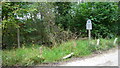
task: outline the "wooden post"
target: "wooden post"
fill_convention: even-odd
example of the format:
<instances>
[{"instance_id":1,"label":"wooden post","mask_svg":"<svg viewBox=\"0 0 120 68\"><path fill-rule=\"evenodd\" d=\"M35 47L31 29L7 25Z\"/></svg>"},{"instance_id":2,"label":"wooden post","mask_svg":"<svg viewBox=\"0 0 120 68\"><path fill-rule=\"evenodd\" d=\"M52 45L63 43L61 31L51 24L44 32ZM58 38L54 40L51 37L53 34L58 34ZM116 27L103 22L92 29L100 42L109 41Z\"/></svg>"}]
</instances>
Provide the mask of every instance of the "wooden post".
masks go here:
<instances>
[{"instance_id":1,"label":"wooden post","mask_svg":"<svg viewBox=\"0 0 120 68\"><path fill-rule=\"evenodd\" d=\"M97 47L99 45L100 41L101 40L97 39Z\"/></svg>"},{"instance_id":2,"label":"wooden post","mask_svg":"<svg viewBox=\"0 0 120 68\"><path fill-rule=\"evenodd\" d=\"M17 38L18 44L18 48L20 48L20 35L19 26L17 29Z\"/></svg>"},{"instance_id":3,"label":"wooden post","mask_svg":"<svg viewBox=\"0 0 120 68\"><path fill-rule=\"evenodd\" d=\"M91 38L91 32L92 31L88 30L89 41Z\"/></svg>"},{"instance_id":4,"label":"wooden post","mask_svg":"<svg viewBox=\"0 0 120 68\"><path fill-rule=\"evenodd\" d=\"M42 48L43 50L42 45L39 49L40 53L40 56L42 56Z\"/></svg>"},{"instance_id":5,"label":"wooden post","mask_svg":"<svg viewBox=\"0 0 120 68\"><path fill-rule=\"evenodd\" d=\"M113 41L113 45L116 45L116 42L118 38L115 38L114 43Z\"/></svg>"}]
</instances>

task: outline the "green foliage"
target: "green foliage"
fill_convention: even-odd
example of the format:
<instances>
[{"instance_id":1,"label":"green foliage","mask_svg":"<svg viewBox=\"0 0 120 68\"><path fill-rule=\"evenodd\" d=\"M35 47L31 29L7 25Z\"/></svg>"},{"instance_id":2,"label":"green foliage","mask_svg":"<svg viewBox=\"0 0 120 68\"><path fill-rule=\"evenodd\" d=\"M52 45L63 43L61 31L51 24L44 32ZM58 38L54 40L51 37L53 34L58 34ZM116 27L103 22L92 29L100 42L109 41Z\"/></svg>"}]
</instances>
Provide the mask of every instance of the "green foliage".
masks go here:
<instances>
[{"instance_id":1,"label":"green foliage","mask_svg":"<svg viewBox=\"0 0 120 68\"><path fill-rule=\"evenodd\" d=\"M12 47L17 45L17 28L20 28L22 23L23 24L25 23L20 20L16 19L16 14L18 14L18 16L21 16L26 13L26 11L24 7L22 6L24 6L28 3L13 2L2 2L2 26L3 30L2 28L3 38L3 48L7 47L5 46ZM19 15L20 14L22 15ZM8 40L9 39L11 40Z\"/></svg>"},{"instance_id":2,"label":"green foliage","mask_svg":"<svg viewBox=\"0 0 120 68\"><path fill-rule=\"evenodd\" d=\"M91 2L86 3L81 3L79 4L75 3L71 3L71 7L72 8L65 8L64 11L60 12L63 13L66 15L59 15L55 18L57 18L56 21L57 24L61 24L64 29L70 29L73 33L80 34L81 37L87 36L87 32L85 28L86 28L86 21L89 19L91 19L93 24L92 36L97 38L101 37L106 38L104 37L108 37L110 38L116 36L116 34L118 30L117 31L118 27L118 17L119 15L117 9L118 11L118 7L117 3L113 3L105 2L107 3L97 2ZM65 13L63 12L67 10L69 13L65 14ZM70 5L66 3L66 5L69 5L70 7ZM59 9L58 12L60 11Z\"/></svg>"},{"instance_id":3,"label":"green foliage","mask_svg":"<svg viewBox=\"0 0 120 68\"><path fill-rule=\"evenodd\" d=\"M25 3L17 2L3 2L2 5L2 15L3 39L3 46L8 46L12 47L17 45L17 28L21 29L20 30L20 40L21 44L32 42L32 43L43 44L50 46L51 44L54 45L62 43L64 41L66 41L75 35L77 36L78 37L86 37L87 35L87 31L85 28L86 23L87 19L91 19L93 24L92 37L96 38L103 37L103 38L107 37L111 38L119 34L118 29L119 31L119 26L118 28L119 22L118 15L119 17L118 8L118 7L117 3L107 3L109 2L103 3L99 2L97 3L91 2L93 3L79 3L81 4L66 2L47 3L33 3L23 2ZM30 17L28 18L24 18L24 16L30 15ZM16 19L17 16L24 19ZM42 15L38 18L38 14ZM10 42L8 39L8 38L12 40ZM72 35L73 33L74 35Z\"/></svg>"},{"instance_id":4,"label":"green foliage","mask_svg":"<svg viewBox=\"0 0 120 68\"><path fill-rule=\"evenodd\" d=\"M42 44L47 46L54 45L55 45L64 41L68 40L69 35L67 33L69 32L65 31L58 26L55 25L54 22L55 24L54 18L55 16L53 10L50 10L54 8L53 3L25 3L27 2L22 3L18 2L19 3L13 2L7 2L2 4L3 6L3 13L2 17L3 21L2 20L3 28L3 48L10 47L17 47L17 28L21 29L20 30L20 42L21 44L32 43L39 44L43 45ZM12 40L10 42L8 39L8 38ZM38 14L42 15L38 17ZM29 18L27 15L29 15L30 14ZM24 17L27 16L28 18ZM63 37L66 36L67 38ZM16 18L19 17L19 19Z\"/></svg>"}]
</instances>

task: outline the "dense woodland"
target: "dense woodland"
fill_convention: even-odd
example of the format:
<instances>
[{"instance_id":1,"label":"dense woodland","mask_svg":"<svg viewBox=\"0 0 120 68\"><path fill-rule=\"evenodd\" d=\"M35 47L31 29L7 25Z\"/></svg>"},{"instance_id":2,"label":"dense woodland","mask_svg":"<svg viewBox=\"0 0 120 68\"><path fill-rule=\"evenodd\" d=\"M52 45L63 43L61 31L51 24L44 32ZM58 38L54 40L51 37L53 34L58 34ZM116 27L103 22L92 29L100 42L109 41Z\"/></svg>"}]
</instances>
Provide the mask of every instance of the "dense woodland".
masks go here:
<instances>
[{"instance_id":1,"label":"dense woodland","mask_svg":"<svg viewBox=\"0 0 120 68\"><path fill-rule=\"evenodd\" d=\"M35 44L39 45L50 46L50 47L55 45L60 44L69 40L74 39L83 38L88 37L88 33L86 29L86 21L89 19L91 19L93 27L92 31L91 32L92 35L91 35L93 39L102 38L111 38L118 37L120 34L120 26L119 28L120 22L120 12L118 6L119 4L116 2L88 2L84 3L84 2L79 3L75 2L32 2L2 2L2 47L3 49L10 48L15 48L24 46L28 46L31 44ZM18 46L18 41L20 41L20 43Z\"/></svg>"}]
</instances>

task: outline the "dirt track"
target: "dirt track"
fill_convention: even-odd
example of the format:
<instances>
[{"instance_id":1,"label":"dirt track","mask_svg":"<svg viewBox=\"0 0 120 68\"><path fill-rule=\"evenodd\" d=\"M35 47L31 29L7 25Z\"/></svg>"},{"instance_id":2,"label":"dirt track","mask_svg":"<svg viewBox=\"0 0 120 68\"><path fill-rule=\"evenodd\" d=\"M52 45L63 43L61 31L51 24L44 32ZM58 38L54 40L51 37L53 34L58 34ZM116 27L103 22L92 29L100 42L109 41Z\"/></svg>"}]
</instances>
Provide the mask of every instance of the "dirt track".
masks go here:
<instances>
[{"instance_id":1,"label":"dirt track","mask_svg":"<svg viewBox=\"0 0 120 68\"><path fill-rule=\"evenodd\" d=\"M111 50L107 52L102 54L98 54L97 56L85 58L86 59L77 60L65 63L63 64L58 65L61 66L118 66L118 51L120 51L120 50L116 49L112 49L114 50Z\"/></svg>"}]
</instances>

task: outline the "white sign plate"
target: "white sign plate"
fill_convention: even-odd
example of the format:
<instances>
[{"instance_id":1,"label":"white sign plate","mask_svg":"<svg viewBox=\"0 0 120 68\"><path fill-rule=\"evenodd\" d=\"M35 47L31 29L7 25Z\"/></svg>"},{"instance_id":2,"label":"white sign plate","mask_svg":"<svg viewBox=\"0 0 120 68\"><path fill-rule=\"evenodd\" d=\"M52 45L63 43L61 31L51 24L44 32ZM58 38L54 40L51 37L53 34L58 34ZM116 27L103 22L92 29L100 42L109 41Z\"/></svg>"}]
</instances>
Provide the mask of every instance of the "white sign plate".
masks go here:
<instances>
[{"instance_id":1,"label":"white sign plate","mask_svg":"<svg viewBox=\"0 0 120 68\"><path fill-rule=\"evenodd\" d=\"M87 30L92 30L92 25L91 20L87 20L86 27Z\"/></svg>"}]
</instances>

